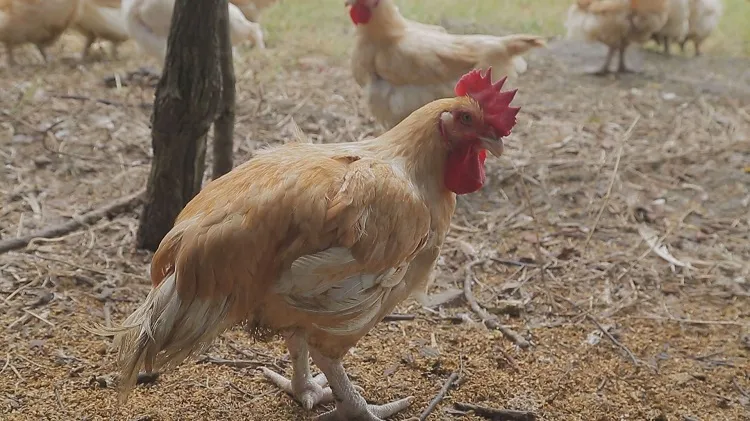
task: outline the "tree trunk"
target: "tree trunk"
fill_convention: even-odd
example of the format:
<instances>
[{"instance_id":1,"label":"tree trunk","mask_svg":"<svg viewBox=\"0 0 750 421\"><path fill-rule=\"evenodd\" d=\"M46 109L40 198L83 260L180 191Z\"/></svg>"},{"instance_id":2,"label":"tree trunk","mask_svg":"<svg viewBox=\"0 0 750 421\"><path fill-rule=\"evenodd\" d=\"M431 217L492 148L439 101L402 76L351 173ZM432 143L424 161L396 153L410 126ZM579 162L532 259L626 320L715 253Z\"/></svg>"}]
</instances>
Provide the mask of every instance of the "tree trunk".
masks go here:
<instances>
[{"instance_id":1,"label":"tree trunk","mask_svg":"<svg viewBox=\"0 0 750 421\"><path fill-rule=\"evenodd\" d=\"M171 23L164 69L156 90L152 124L152 144L154 153L144 206L137 237L137 247L154 251L171 228L179 212L200 191L204 171L207 133L216 117L221 95L220 55L217 34L226 31L227 19L221 20L222 13L226 16L227 2L176 0Z\"/></svg>"},{"instance_id":2,"label":"tree trunk","mask_svg":"<svg viewBox=\"0 0 750 421\"><path fill-rule=\"evenodd\" d=\"M228 0L221 2L220 18L224 29L218 32L220 52L220 65L222 80L222 90L220 114L214 124L213 165L212 178L216 179L230 171L233 165L233 139L235 119L235 78L233 66L233 59L230 28L228 22Z\"/></svg>"}]
</instances>

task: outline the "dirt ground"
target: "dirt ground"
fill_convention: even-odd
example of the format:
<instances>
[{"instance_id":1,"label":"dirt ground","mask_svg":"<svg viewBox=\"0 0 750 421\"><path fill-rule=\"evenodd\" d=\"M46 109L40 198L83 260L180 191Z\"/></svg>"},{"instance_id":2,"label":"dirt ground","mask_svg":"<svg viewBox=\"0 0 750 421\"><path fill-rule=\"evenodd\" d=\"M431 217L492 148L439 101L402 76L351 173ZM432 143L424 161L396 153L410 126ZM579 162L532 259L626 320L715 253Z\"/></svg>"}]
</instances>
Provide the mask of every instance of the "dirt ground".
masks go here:
<instances>
[{"instance_id":1,"label":"dirt ground","mask_svg":"<svg viewBox=\"0 0 750 421\"><path fill-rule=\"evenodd\" d=\"M483 419L454 409L455 402L535 412L539 420L750 420L750 70L750 60L672 57L635 49L630 58L643 74L598 78L582 74L579 69L598 65L603 52L559 41L530 57L530 69L520 80L516 103L523 106L505 158L489 163L488 184L477 194L461 197L432 291L446 295L462 290L466 276L476 275L473 291L481 305L532 344L527 350L481 323L461 296L428 311L408 301L397 311L415 316L413 320L380 323L344 360L349 373L374 403L411 395L416 398L410 410L395 419L418 416L455 370L461 377L429 419ZM154 384L138 387L126 405L117 407L112 351L107 340L89 334L83 326L121 321L143 300L149 290L147 253L132 250L138 215L137 208L59 238L34 241L29 247L0 255L0 418L7 420L305 420L312 416L264 380L256 368L265 365L291 372L281 342L254 343L240 330L228 332L200 359L163 374ZM5 239L34 232L138 191L145 185L151 156L149 121L153 89L139 83L111 89L102 80L142 66L131 45L122 50L123 60L102 59L83 64L71 59L81 42L67 38L49 66L40 65L30 49L22 68L0 69L0 235ZM266 57L243 49L237 58L238 106L235 162L245 161L256 147L290 138L292 117L315 142L349 141L379 133L347 68L324 57L298 57L290 66L272 66Z\"/></svg>"}]
</instances>

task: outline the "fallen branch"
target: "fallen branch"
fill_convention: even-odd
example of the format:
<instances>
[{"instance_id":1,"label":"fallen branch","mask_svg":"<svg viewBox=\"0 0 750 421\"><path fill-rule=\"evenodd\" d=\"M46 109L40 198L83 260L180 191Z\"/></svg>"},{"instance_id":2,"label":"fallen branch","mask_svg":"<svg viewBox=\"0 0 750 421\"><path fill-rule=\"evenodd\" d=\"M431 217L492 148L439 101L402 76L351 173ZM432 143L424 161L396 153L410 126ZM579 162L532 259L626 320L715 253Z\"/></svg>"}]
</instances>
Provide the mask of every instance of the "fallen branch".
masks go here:
<instances>
[{"instance_id":1,"label":"fallen branch","mask_svg":"<svg viewBox=\"0 0 750 421\"><path fill-rule=\"evenodd\" d=\"M398 314L394 313L383 317L382 322L408 321L413 320L417 317L413 314Z\"/></svg>"},{"instance_id":2,"label":"fallen branch","mask_svg":"<svg viewBox=\"0 0 750 421\"><path fill-rule=\"evenodd\" d=\"M458 402L454 404L455 408L462 411L472 411L475 415L495 421L536 421L536 416L533 412L510 410L486 407L467 403Z\"/></svg>"},{"instance_id":3,"label":"fallen branch","mask_svg":"<svg viewBox=\"0 0 750 421\"><path fill-rule=\"evenodd\" d=\"M73 231L86 225L94 223L103 218L125 212L142 203L145 188L131 195L120 198L102 207L77 217L59 225L50 227L26 236L0 241L0 254L25 247L36 238L53 238L65 235Z\"/></svg>"},{"instance_id":4,"label":"fallen branch","mask_svg":"<svg viewBox=\"0 0 750 421\"><path fill-rule=\"evenodd\" d=\"M532 267L539 266L535 263L529 262L525 262L513 260L503 259L492 257L491 260L499 264L510 266L524 267L528 266Z\"/></svg>"},{"instance_id":5,"label":"fallen branch","mask_svg":"<svg viewBox=\"0 0 750 421\"><path fill-rule=\"evenodd\" d=\"M512 341L521 348L525 349L530 347L530 343L520 335L508 327L503 325L498 322L496 317L491 315L479 305L474 296L471 287L474 277L472 268L478 262L471 262L466 266L464 284L464 295L472 310L488 328L498 330L506 337Z\"/></svg>"},{"instance_id":6,"label":"fallen branch","mask_svg":"<svg viewBox=\"0 0 750 421\"><path fill-rule=\"evenodd\" d=\"M630 349L619 341L600 324L598 320L589 314L587 313L585 317L593 323L612 343L624 351L632 361L634 365L638 366L641 362Z\"/></svg>"},{"instance_id":7,"label":"fallen branch","mask_svg":"<svg viewBox=\"0 0 750 421\"><path fill-rule=\"evenodd\" d=\"M459 372L453 372L446 381L443 386L439 392L432 400L428 406L421 414L419 417L419 421L425 421L428 417L436 408L438 404L442 401L449 390L456 383L459 378Z\"/></svg>"}]
</instances>

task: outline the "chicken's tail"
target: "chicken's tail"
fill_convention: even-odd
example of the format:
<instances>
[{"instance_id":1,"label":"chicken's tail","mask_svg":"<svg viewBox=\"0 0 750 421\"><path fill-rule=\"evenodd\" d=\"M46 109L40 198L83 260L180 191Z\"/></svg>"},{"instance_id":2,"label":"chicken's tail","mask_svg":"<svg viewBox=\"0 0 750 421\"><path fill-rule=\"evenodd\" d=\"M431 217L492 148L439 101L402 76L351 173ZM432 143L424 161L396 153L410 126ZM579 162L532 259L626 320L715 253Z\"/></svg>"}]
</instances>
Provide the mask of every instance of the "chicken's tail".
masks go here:
<instances>
[{"instance_id":1,"label":"chicken's tail","mask_svg":"<svg viewBox=\"0 0 750 421\"><path fill-rule=\"evenodd\" d=\"M140 367L144 365L147 372L174 367L190 356L201 352L222 332L229 326L228 315L230 307L229 299L214 300L194 298L190 301L184 300L178 295L176 277L174 272L152 289L143 304L137 309L118 327L97 326L93 328L86 328L92 333L103 336L114 336L114 346L118 351L118 364L120 368L119 399L124 404L136 382Z\"/></svg>"},{"instance_id":2,"label":"chicken's tail","mask_svg":"<svg viewBox=\"0 0 750 421\"><path fill-rule=\"evenodd\" d=\"M229 22L232 41L233 44L240 43L246 40L250 40L256 48L263 49L265 48L264 38L261 25L246 18L242 11L236 6L230 3L229 6Z\"/></svg>"},{"instance_id":3,"label":"chicken's tail","mask_svg":"<svg viewBox=\"0 0 750 421\"><path fill-rule=\"evenodd\" d=\"M521 55L534 48L543 47L546 43L543 37L534 35L519 34L500 37L500 42L486 53L480 67L492 66L495 69L500 70L500 72L496 72L499 77L506 76L514 77L526 71L527 67L527 63Z\"/></svg>"},{"instance_id":4,"label":"chicken's tail","mask_svg":"<svg viewBox=\"0 0 750 421\"><path fill-rule=\"evenodd\" d=\"M160 60L162 66L166 57L167 43L167 38L156 33L143 19L141 8L143 3L141 0L124 0L122 7L122 12L125 17L127 32L140 48L148 54Z\"/></svg>"}]
</instances>

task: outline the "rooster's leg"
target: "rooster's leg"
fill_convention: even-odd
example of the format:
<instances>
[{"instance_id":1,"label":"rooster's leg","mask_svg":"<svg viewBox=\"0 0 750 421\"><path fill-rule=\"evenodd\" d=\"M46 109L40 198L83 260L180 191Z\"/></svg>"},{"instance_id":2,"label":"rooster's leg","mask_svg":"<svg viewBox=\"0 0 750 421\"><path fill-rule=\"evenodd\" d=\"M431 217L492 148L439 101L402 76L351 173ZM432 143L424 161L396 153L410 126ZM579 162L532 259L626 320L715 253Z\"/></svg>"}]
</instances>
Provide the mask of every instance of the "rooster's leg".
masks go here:
<instances>
[{"instance_id":1,"label":"rooster's leg","mask_svg":"<svg viewBox=\"0 0 750 421\"><path fill-rule=\"evenodd\" d=\"M286 338L286 342L292 362L293 370L292 379L290 380L281 375L266 368L261 369L265 376L278 387L295 398L305 409L309 410L319 403L328 403L333 401L333 395L330 387L326 387L327 380L324 374L320 374L314 377L311 374L309 362L309 354L307 345L304 339L300 335L294 334Z\"/></svg>"},{"instance_id":2,"label":"rooster's leg","mask_svg":"<svg viewBox=\"0 0 750 421\"><path fill-rule=\"evenodd\" d=\"M4 46L6 47L7 57L7 63L8 67L12 67L16 64L13 52L13 47L11 47L8 43Z\"/></svg>"},{"instance_id":3,"label":"rooster's leg","mask_svg":"<svg viewBox=\"0 0 750 421\"><path fill-rule=\"evenodd\" d=\"M407 408L412 403L413 397L405 398L382 405L369 405L357 390L348 377L340 360L326 357L312 348L311 353L313 360L328 378L336 401L336 408L318 417L317 421L381 421Z\"/></svg>"},{"instance_id":4,"label":"rooster's leg","mask_svg":"<svg viewBox=\"0 0 750 421\"><path fill-rule=\"evenodd\" d=\"M93 44L95 41L95 37L91 35L89 35L88 37L87 35L86 43L81 55L81 58L84 59L88 58L89 55Z\"/></svg>"},{"instance_id":5,"label":"rooster's leg","mask_svg":"<svg viewBox=\"0 0 750 421\"><path fill-rule=\"evenodd\" d=\"M118 49L121 43L116 41L113 41L111 44L111 57L114 59L118 59L119 55Z\"/></svg>"},{"instance_id":6,"label":"rooster's leg","mask_svg":"<svg viewBox=\"0 0 750 421\"><path fill-rule=\"evenodd\" d=\"M623 42L619 48L619 54L618 73L633 73L632 69L628 68L625 62L625 55L629 43Z\"/></svg>"},{"instance_id":7,"label":"rooster's leg","mask_svg":"<svg viewBox=\"0 0 750 421\"><path fill-rule=\"evenodd\" d=\"M43 59L44 63L48 63L49 61L48 56L43 46L38 44L36 46Z\"/></svg>"},{"instance_id":8,"label":"rooster's leg","mask_svg":"<svg viewBox=\"0 0 750 421\"><path fill-rule=\"evenodd\" d=\"M608 74L610 71L610 65L613 58L614 57L615 49L611 47L608 47L608 50L606 58L604 63L602 67L599 69L593 72L594 75L602 76Z\"/></svg>"}]
</instances>

